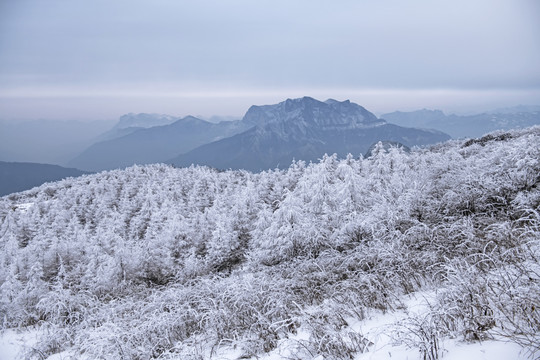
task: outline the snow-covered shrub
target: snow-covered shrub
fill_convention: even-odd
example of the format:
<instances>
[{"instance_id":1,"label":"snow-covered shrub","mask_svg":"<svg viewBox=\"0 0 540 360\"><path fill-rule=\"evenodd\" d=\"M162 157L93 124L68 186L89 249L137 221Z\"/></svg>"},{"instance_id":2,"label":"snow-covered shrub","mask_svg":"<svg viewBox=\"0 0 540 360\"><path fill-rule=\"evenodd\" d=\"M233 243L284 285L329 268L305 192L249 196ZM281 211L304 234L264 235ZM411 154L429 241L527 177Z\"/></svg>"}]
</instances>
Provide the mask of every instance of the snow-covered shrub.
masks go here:
<instances>
[{"instance_id":1,"label":"snow-covered shrub","mask_svg":"<svg viewBox=\"0 0 540 360\"><path fill-rule=\"evenodd\" d=\"M411 348L417 348L419 351L423 360L435 360L443 358L444 351L441 347L440 338L445 334L440 331L445 329L440 326L438 317L429 313L425 315L417 315L409 317L400 323L398 328L393 335L398 343L402 343Z\"/></svg>"},{"instance_id":2,"label":"snow-covered shrub","mask_svg":"<svg viewBox=\"0 0 540 360\"><path fill-rule=\"evenodd\" d=\"M501 230L498 235L503 238L512 237L499 247L495 241L481 253L472 254L462 259L457 259L446 265L446 288L439 294L437 309L441 324L445 328L452 332L461 334L465 340L481 340L495 335L504 337L523 346L533 355L540 351L539 343L540 317L536 308L540 293L540 257L537 234L528 227L515 229L510 233ZM515 247L508 247L509 241ZM537 220L533 228L537 228Z\"/></svg>"},{"instance_id":3,"label":"snow-covered shrub","mask_svg":"<svg viewBox=\"0 0 540 360\"><path fill-rule=\"evenodd\" d=\"M310 333L310 339L301 341L302 345L311 355L320 354L326 358L340 360L340 359L347 360L352 359L358 354L368 352L372 343L361 334L349 328L340 306L329 302L325 302L319 307L312 309L307 309L303 320L305 327Z\"/></svg>"},{"instance_id":4,"label":"snow-covered shrub","mask_svg":"<svg viewBox=\"0 0 540 360\"><path fill-rule=\"evenodd\" d=\"M317 163L294 162L289 169L254 174L243 171L219 171L201 166L179 169L164 165L136 166L62 181L0 199L0 314L4 327L40 326L44 337L35 348L37 358L70 348L91 358L147 359L158 358L209 358L220 345L230 344L253 356L279 347L283 339L301 329L310 329L311 342L305 344L313 354L349 358L365 344L360 335L338 329L345 315L362 320L371 309L390 311L399 307L399 296L427 288L437 289L439 296L429 317L409 324L425 356L436 357L437 338L451 334L471 339L504 336L537 353L539 327L537 300L539 296L540 128L536 127L473 141L453 141L428 149L376 151L370 158L325 156Z\"/></svg>"},{"instance_id":5,"label":"snow-covered shrub","mask_svg":"<svg viewBox=\"0 0 540 360\"><path fill-rule=\"evenodd\" d=\"M286 279L272 278L267 274L261 273L258 277L248 276L232 276L219 282L215 279L206 281L200 285L199 309L203 315L204 327L207 331L208 336L216 343L227 343L240 344L241 348L248 354L254 354L271 351L277 345L277 341L281 336L295 328L298 309L290 289L290 284Z\"/></svg>"}]
</instances>

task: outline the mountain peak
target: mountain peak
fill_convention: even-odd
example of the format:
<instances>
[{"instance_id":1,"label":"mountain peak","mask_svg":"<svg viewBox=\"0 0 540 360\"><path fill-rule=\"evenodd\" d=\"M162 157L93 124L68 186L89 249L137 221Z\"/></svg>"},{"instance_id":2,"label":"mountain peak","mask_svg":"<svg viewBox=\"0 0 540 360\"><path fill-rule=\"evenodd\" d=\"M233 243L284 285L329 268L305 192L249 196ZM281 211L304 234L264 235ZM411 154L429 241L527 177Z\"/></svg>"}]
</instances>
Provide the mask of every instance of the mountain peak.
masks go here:
<instances>
[{"instance_id":1,"label":"mountain peak","mask_svg":"<svg viewBox=\"0 0 540 360\"><path fill-rule=\"evenodd\" d=\"M181 119L181 121L186 122L208 122L206 121L191 115L189 115Z\"/></svg>"},{"instance_id":2,"label":"mountain peak","mask_svg":"<svg viewBox=\"0 0 540 360\"><path fill-rule=\"evenodd\" d=\"M342 104L349 104L350 102L350 100L348 99L344 101L341 102L337 100L330 98L326 100L325 103L329 105Z\"/></svg>"},{"instance_id":3,"label":"mountain peak","mask_svg":"<svg viewBox=\"0 0 540 360\"><path fill-rule=\"evenodd\" d=\"M307 96L302 98L288 99L275 105L254 106L250 107L243 120L246 122L259 126L266 126L280 124L293 124L297 126L316 128L322 130L373 127L385 123L363 107L348 100L341 102L331 99L323 102Z\"/></svg>"},{"instance_id":4,"label":"mountain peak","mask_svg":"<svg viewBox=\"0 0 540 360\"><path fill-rule=\"evenodd\" d=\"M119 121L114 128L123 129L132 127L149 128L151 127L170 124L178 120L180 118L174 116L158 114L139 113L137 114L133 113L129 113L124 115L120 117Z\"/></svg>"}]
</instances>

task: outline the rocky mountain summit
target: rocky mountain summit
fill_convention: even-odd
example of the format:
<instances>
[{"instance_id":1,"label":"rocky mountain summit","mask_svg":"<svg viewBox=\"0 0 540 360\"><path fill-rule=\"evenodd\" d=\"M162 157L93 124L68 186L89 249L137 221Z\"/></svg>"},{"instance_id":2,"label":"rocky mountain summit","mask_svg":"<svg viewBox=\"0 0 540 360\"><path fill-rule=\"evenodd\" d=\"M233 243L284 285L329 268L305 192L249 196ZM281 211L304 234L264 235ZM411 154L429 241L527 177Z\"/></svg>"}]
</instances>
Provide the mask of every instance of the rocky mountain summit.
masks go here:
<instances>
[{"instance_id":1,"label":"rocky mountain summit","mask_svg":"<svg viewBox=\"0 0 540 360\"><path fill-rule=\"evenodd\" d=\"M407 146L426 145L447 140L451 137L439 131L407 128L389 124L361 106L347 100L341 102L331 99L324 102L308 97L290 99L274 105L252 106L245 115L241 122L254 126L248 130L235 136L203 145L169 161L176 166L188 166L192 164L206 165L222 169L242 169L257 171L273 168L287 168L293 160L316 161L326 153L331 154L335 153L343 157L350 153L356 156L365 153L375 141L392 141L401 143Z\"/></svg>"}]
</instances>

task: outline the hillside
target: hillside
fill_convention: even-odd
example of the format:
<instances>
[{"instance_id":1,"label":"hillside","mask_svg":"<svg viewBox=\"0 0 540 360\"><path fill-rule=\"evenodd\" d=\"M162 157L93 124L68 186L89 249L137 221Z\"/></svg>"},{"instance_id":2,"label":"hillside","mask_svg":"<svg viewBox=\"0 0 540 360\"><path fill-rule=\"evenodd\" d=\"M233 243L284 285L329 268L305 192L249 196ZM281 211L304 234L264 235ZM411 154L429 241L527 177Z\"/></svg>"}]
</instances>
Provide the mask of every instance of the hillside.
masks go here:
<instances>
[{"instance_id":1,"label":"hillside","mask_svg":"<svg viewBox=\"0 0 540 360\"><path fill-rule=\"evenodd\" d=\"M77 169L66 168L56 165L32 163L4 162L0 160L0 196L22 191L41 185L46 182L51 182L60 180L69 177L75 177L88 173Z\"/></svg>"},{"instance_id":2,"label":"hillside","mask_svg":"<svg viewBox=\"0 0 540 360\"><path fill-rule=\"evenodd\" d=\"M497 342L513 359L524 354L536 359L540 353L540 315L537 310L540 286L540 127L493 134L478 139L458 140L408 152L400 148L375 146L369 158L324 156L316 163L294 162L286 169L252 173L245 171L219 171L205 167L174 168L166 165L138 166L60 181L0 199L0 310L4 328L34 330L40 339L28 349L25 359L43 359L49 356L97 359L233 359L245 358L336 359L362 359L381 348L381 333L390 339L382 357L400 358L393 345L412 350L420 358L433 360L444 356L450 340L460 346ZM379 335L370 331L373 315L399 313L400 318L389 321ZM425 299L421 314L411 311L413 296Z\"/></svg>"}]
</instances>

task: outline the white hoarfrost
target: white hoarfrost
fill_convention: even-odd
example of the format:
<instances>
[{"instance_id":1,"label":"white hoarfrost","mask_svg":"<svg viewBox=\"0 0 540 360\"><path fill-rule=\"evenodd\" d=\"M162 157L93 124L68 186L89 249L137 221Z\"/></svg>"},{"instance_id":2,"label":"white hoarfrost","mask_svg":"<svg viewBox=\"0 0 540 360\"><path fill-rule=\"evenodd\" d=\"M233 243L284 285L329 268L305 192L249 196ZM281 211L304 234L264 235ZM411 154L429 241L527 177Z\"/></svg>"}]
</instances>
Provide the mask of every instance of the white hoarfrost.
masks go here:
<instances>
[{"instance_id":1,"label":"white hoarfrost","mask_svg":"<svg viewBox=\"0 0 540 360\"><path fill-rule=\"evenodd\" d=\"M540 128L491 134L479 139L452 141L426 149L405 150L377 145L369 158L325 156L316 163L294 162L288 169L253 173L242 171L220 171L205 167L174 168L166 165L138 166L50 183L28 191L0 198L0 358L42 359L158 359L162 360L241 359L375 360L380 359L537 359L540 355L540 314L537 307L540 295Z\"/></svg>"}]
</instances>

